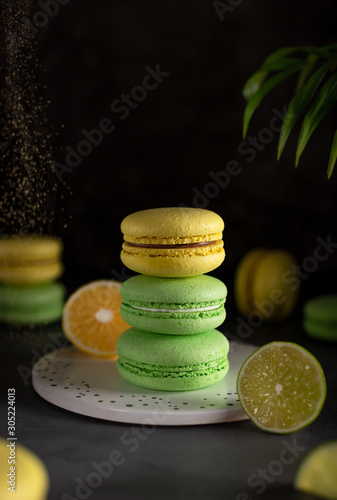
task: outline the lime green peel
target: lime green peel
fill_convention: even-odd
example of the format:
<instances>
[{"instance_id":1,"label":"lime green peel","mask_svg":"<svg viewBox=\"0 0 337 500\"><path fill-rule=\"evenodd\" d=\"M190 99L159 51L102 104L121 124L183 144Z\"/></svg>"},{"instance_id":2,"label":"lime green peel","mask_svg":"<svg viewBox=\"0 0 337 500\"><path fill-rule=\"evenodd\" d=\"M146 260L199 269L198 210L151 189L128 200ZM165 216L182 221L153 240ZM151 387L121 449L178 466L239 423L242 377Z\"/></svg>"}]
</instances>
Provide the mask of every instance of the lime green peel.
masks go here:
<instances>
[{"instance_id":1,"label":"lime green peel","mask_svg":"<svg viewBox=\"0 0 337 500\"><path fill-rule=\"evenodd\" d=\"M263 430L273 433L284 434L294 432L305 427L315 420L323 407L326 395L326 384L324 374L321 366L317 359L308 351L295 343L287 342L271 342L258 349L245 360L238 375L237 384L237 391L242 407L253 423Z\"/></svg>"}]
</instances>

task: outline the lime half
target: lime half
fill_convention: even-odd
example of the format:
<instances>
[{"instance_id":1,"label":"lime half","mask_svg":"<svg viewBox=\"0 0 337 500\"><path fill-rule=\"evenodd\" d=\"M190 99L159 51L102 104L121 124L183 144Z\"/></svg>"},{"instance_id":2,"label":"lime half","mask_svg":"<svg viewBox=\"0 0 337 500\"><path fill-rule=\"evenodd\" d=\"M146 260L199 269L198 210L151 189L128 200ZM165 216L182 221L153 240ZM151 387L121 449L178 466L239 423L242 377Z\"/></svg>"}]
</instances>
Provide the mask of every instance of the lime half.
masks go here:
<instances>
[{"instance_id":1,"label":"lime half","mask_svg":"<svg viewBox=\"0 0 337 500\"><path fill-rule=\"evenodd\" d=\"M337 469L337 440L325 443L316 447L305 457L300 466L295 477L295 488L302 491L306 492L328 499L337 499L337 477L336 473Z\"/></svg>"},{"instance_id":2,"label":"lime half","mask_svg":"<svg viewBox=\"0 0 337 500\"><path fill-rule=\"evenodd\" d=\"M326 394L326 386L324 374L321 365L311 353L299 345L288 342L271 342L261 347L246 359L242 366L238 375L237 386L237 392L242 406L247 415L257 426L266 431L283 434L293 432L310 424L319 414L323 405Z\"/></svg>"}]
</instances>

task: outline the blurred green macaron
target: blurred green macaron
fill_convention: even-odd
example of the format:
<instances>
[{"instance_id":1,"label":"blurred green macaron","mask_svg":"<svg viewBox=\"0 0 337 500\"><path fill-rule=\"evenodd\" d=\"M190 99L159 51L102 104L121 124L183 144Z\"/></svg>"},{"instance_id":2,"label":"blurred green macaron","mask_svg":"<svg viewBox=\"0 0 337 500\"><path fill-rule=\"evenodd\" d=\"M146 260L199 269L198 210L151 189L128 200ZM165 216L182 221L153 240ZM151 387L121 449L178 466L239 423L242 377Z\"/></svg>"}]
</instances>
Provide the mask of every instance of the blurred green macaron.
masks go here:
<instances>
[{"instance_id":1,"label":"blurred green macaron","mask_svg":"<svg viewBox=\"0 0 337 500\"><path fill-rule=\"evenodd\" d=\"M59 320L62 316L65 295L66 291L63 284L57 282L38 285L0 285L0 321L4 323L22 325L35 325L49 323Z\"/></svg>"},{"instance_id":2,"label":"blurred green macaron","mask_svg":"<svg viewBox=\"0 0 337 500\"><path fill-rule=\"evenodd\" d=\"M303 308L303 328L308 335L315 338L330 341L337 341L337 295L333 294L334 295L323 295L313 298L306 302Z\"/></svg>"}]
</instances>

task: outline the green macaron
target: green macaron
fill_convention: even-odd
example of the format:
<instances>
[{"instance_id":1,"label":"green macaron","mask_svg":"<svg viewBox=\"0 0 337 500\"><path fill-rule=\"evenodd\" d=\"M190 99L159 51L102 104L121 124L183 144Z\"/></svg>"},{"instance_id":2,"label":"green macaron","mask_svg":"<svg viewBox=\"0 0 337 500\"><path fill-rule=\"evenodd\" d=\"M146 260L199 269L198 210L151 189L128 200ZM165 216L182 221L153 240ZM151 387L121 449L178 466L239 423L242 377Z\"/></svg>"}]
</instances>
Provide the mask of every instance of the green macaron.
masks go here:
<instances>
[{"instance_id":1,"label":"green macaron","mask_svg":"<svg viewBox=\"0 0 337 500\"><path fill-rule=\"evenodd\" d=\"M197 389L208 386L222 379L226 374L229 368L228 359L229 343L225 336L218 330L211 330L193 335L163 335L144 331L134 328L130 328L122 333L117 342L118 359L117 368L121 376L129 382L149 389L171 391L183 391Z\"/></svg>"},{"instance_id":2,"label":"green macaron","mask_svg":"<svg viewBox=\"0 0 337 500\"><path fill-rule=\"evenodd\" d=\"M224 306L227 294L227 288L221 281L208 275L204 275L181 278L163 278L144 275L137 275L125 281L121 288L122 303L120 310L123 319L132 326L150 332L166 334L193 334L216 328L222 324L227 316Z\"/></svg>"},{"instance_id":3,"label":"green macaron","mask_svg":"<svg viewBox=\"0 0 337 500\"><path fill-rule=\"evenodd\" d=\"M11 324L26 325L35 325L53 322L60 319L62 316L65 294L65 286L57 282L40 285L0 285L0 321Z\"/></svg>"},{"instance_id":4,"label":"green macaron","mask_svg":"<svg viewBox=\"0 0 337 500\"><path fill-rule=\"evenodd\" d=\"M304 305L303 312L303 327L307 334L313 337L324 340L337 341L337 295L322 295L310 300Z\"/></svg>"}]
</instances>

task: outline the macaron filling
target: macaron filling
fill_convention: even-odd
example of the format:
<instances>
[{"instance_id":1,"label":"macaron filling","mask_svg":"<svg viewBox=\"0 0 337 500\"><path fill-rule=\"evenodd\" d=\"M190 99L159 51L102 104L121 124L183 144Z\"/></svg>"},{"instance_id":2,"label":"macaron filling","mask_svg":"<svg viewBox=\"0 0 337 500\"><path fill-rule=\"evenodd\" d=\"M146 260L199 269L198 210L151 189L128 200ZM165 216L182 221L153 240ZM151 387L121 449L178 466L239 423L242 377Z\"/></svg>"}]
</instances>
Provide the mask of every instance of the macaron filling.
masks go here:
<instances>
[{"instance_id":1,"label":"macaron filling","mask_svg":"<svg viewBox=\"0 0 337 500\"><path fill-rule=\"evenodd\" d=\"M151 235L145 236L133 236L127 233L124 233L124 238L125 242L132 244L139 245L166 245L164 246L173 245L186 245L198 243L206 244L212 242L222 241L222 232L215 233L208 233L189 235L183 236L178 234L166 237L162 236L157 236Z\"/></svg>"},{"instance_id":2,"label":"macaron filling","mask_svg":"<svg viewBox=\"0 0 337 500\"><path fill-rule=\"evenodd\" d=\"M153 317L165 317L167 318L174 317L178 318L190 314L196 317L211 317L221 315L224 313L224 308L225 298L213 302L197 303L174 304L162 303L142 303L134 301L129 301L127 304L124 300L121 305L121 312L125 311L129 314L134 314L138 315L144 313Z\"/></svg>"},{"instance_id":3,"label":"macaron filling","mask_svg":"<svg viewBox=\"0 0 337 500\"><path fill-rule=\"evenodd\" d=\"M130 307L146 311L155 312L160 312L177 313L182 312L182 309L178 309L160 308L159 309L146 307L142 307L133 305L130 305ZM210 306L195 308L184 308L183 311L184 313L189 312L200 312L212 310L217 309L221 307L221 304L217 304L219 305L214 305Z\"/></svg>"},{"instance_id":4,"label":"macaron filling","mask_svg":"<svg viewBox=\"0 0 337 500\"><path fill-rule=\"evenodd\" d=\"M156 244L136 243L126 242L125 245L126 246L154 249L170 249L191 248L209 246L221 243L222 240L216 240L212 241L204 241L192 243L165 244Z\"/></svg>"},{"instance_id":5,"label":"macaron filling","mask_svg":"<svg viewBox=\"0 0 337 500\"><path fill-rule=\"evenodd\" d=\"M122 254L132 257L163 257L178 258L202 256L203 257L218 254L223 254L224 252L223 240L217 240L210 244L207 243L203 245L185 244L150 244L146 246L142 244L136 244L128 242L124 242L122 246Z\"/></svg>"},{"instance_id":6,"label":"macaron filling","mask_svg":"<svg viewBox=\"0 0 337 500\"><path fill-rule=\"evenodd\" d=\"M128 358L119 355L118 362L123 369L133 374L143 376L154 378L187 378L200 377L213 374L225 370L228 366L228 362L227 358L223 357L207 362L195 365L177 366L160 366L137 362Z\"/></svg>"}]
</instances>

